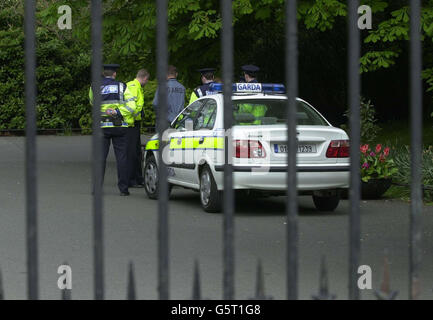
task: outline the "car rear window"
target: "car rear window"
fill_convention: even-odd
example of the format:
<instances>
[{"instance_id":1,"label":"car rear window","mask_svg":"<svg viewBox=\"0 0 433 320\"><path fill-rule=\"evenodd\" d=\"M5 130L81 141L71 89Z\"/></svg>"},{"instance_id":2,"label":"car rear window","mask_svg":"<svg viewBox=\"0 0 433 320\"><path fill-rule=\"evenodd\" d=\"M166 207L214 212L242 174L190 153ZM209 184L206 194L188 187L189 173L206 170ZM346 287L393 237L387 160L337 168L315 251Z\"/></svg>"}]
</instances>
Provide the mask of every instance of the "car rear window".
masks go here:
<instances>
[{"instance_id":1,"label":"car rear window","mask_svg":"<svg viewBox=\"0 0 433 320\"><path fill-rule=\"evenodd\" d=\"M265 99L247 99L243 100L233 100L233 114L235 125L266 125L285 124L287 117L287 100L276 99L263 100ZM296 116L298 125L308 125L329 126L325 119L309 106L301 101L297 101L297 109Z\"/></svg>"}]
</instances>

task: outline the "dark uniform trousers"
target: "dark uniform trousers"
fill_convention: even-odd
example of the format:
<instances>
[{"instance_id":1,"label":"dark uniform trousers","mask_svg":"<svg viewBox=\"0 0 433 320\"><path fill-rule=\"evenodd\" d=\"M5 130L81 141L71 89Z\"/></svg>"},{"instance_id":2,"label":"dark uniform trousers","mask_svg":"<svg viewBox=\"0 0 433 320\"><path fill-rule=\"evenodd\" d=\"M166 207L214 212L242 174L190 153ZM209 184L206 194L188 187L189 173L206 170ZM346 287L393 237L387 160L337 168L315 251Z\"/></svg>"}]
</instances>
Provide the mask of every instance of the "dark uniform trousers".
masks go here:
<instances>
[{"instance_id":1,"label":"dark uniform trousers","mask_svg":"<svg viewBox=\"0 0 433 320\"><path fill-rule=\"evenodd\" d=\"M135 121L134 127L127 128L128 134L127 133L128 141L128 171L129 181L128 179L129 186L139 185L144 183L142 164L141 134L140 131L141 125L141 121Z\"/></svg>"},{"instance_id":2,"label":"dark uniform trousers","mask_svg":"<svg viewBox=\"0 0 433 320\"><path fill-rule=\"evenodd\" d=\"M128 128L120 127L112 127L108 128L102 128L103 134L103 177L105 174L106 161L109 151L111 142L113 143L113 147L116 159L118 179L118 185L120 192L128 193L128 172L127 153L128 149L127 136L127 132Z\"/></svg>"}]
</instances>

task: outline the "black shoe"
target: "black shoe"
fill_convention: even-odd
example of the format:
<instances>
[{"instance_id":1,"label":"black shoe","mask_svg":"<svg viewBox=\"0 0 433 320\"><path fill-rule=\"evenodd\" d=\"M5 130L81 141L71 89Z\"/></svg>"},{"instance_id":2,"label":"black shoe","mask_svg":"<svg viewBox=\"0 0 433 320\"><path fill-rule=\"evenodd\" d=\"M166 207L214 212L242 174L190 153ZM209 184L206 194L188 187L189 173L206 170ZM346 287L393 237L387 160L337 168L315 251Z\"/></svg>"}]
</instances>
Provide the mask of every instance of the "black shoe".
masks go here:
<instances>
[{"instance_id":1,"label":"black shoe","mask_svg":"<svg viewBox=\"0 0 433 320\"><path fill-rule=\"evenodd\" d=\"M125 192L120 192L120 196L128 196L131 194L127 191Z\"/></svg>"},{"instance_id":2,"label":"black shoe","mask_svg":"<svg viewBox=\"0 0 433 320\"><path fill-rule=\"evenodd\" d=\"M144 188L144 184L136 184L129 187L133 188Z\"/></svg>"}]
</instances>

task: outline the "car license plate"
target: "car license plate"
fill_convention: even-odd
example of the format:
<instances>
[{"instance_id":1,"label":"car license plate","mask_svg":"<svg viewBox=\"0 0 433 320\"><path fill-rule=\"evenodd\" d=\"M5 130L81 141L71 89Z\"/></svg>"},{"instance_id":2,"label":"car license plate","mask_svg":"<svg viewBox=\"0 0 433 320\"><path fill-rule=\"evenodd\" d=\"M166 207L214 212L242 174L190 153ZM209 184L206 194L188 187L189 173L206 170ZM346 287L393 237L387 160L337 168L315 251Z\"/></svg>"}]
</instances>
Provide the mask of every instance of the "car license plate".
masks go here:
<instances>
[{"instance_id":1,"label":"car license plate","mask_svg":"<svg viewBox=\"0 0 433 320\"><path fill-rule=\"evenodd\" d=\"M314 145L298 145L298 148L297 153L315 153L316 151L316 146ZM277 153L287 153L288 151L287 145L274 144L274 152Z\"/></svg>"}]
</instances>

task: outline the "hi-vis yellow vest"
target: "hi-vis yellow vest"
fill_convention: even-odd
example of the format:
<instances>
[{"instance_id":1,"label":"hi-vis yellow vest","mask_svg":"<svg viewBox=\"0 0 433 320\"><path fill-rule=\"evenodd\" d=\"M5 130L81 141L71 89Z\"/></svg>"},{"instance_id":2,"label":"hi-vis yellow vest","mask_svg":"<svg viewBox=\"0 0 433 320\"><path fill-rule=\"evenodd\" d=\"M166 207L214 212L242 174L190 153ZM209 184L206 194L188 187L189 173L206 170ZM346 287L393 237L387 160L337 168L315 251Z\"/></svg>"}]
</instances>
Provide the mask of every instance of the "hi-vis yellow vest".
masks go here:
<instances>
[{"instance_id":1,"label":"hi-vis yellow vest","mask_svg":"<svg viewBox=\"0 0 433 320\"><path fill-rule=\"evenodd\" d=\"M137 79L135 79L127 83L127 91L125 91L125 101L128 107L135 110L133 116L136 122L142 120L142 118L141 114L143 109L144 103L144 92L143 88L140 83Z\"/></svg>"},{"instance_id":2,"label":"hi-vis yellow vest","mask_svg":"<svg viewBox=\"0 0 433 320\"><path fill-rule=\"evenodd\" d=\"M120 83L112 79L104 78L101 88L102 92L101 111L101 116L104 116L107 109L118 109L123 117L122 127L134 126L134 119L133 115L135 110L126 104L124 100L124 95L128 90L126 86L122 83ZM114 123L101 121L101 127L103 128L114 127ZM89 99L91 104L93 105L93 94L92 89L90 86L89 95ZM115 90L117 85L117 92L114 93ZM109 90L113 91L108 93L105 91L111 91ZM105 99L106 96L109 99ZM112 95L113 99L110 98Z\"/></svg>"}]
</instances>

